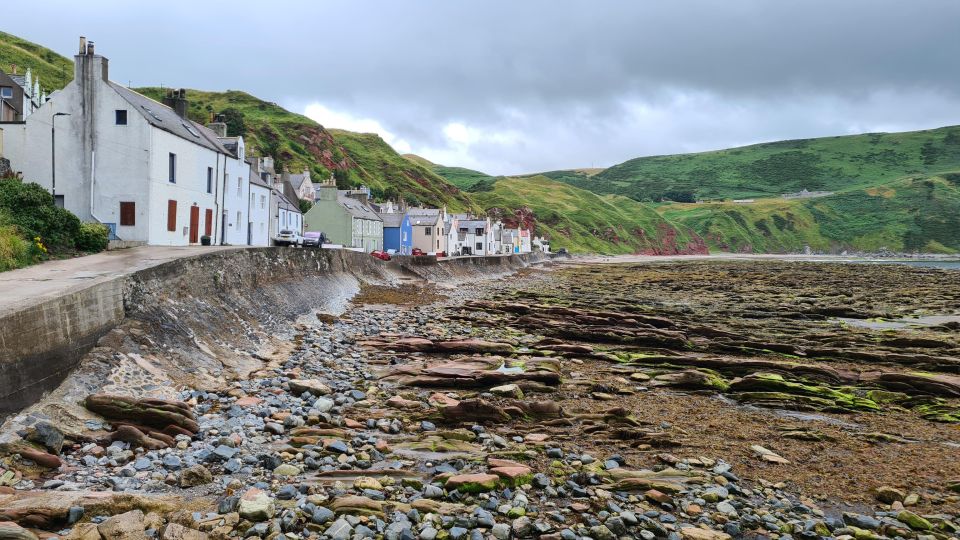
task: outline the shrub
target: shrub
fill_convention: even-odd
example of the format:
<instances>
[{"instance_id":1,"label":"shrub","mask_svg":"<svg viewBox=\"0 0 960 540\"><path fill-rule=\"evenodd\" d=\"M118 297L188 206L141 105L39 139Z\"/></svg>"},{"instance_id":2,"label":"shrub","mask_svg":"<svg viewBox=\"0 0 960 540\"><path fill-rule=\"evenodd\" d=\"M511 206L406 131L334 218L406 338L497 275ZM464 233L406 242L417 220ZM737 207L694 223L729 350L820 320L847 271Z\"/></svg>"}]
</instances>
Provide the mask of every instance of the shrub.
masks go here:
<instances>
[{"instance_id":1,"label":"shrub","mask_svg":"<svg viewBox=\"0 0 960 540\"><path fill-rule=\"evenodd\" d=\"M79 250L87 252L99 252L106 249L109 241L109 230L107 226L99 223L82 223L75 240L75 247Z\"/></svg>"},{"instance_id":2,"label":"shrub","mask_svg":"<svg viewBox=\"0 0 960 540\"><path fill-rule=\"evenodd\" d=\"M67 210L55 206L49 192L36 183L25 183L13 180L0 181L0 210L7 214L10 225L14 225L24 238L39 238L49 249L68 249L74 247L74 240L80 229L80 220Z\"/></svg>"},{"instance_id":3,"label":"shrub","mask_svg":"<svg viewBox=\"0 0 960 540\"><path fill-rule=\"evenodd\" d=\"M32 261L31 248L30 244L18 235L15 227L9 225L0 227L0 271L5 271L14 269L29 265Z\"/></svg>"}]
</instances>

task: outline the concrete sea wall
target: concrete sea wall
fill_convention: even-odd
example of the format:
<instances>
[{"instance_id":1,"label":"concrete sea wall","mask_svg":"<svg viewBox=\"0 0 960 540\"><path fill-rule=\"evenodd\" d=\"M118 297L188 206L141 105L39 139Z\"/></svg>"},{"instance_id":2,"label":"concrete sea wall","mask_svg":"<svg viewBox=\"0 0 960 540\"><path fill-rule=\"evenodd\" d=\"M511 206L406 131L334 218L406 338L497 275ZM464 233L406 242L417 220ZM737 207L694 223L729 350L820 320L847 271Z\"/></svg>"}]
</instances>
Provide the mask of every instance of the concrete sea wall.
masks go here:
<instances>
[{"instance_id":1,"label":"concrete sea wall","mask_svg":"<svg viewBox=\"0 0 960 540\"><path fill-rule=\"evenodd\" d=\"M404 258L385 263L366 254L343 250L312 250L281 248L254 248L225 251L181 258L112 279L0 316L0 415L5 416L23 409L58 387L83 359L86 364L67 388L58 389L66 402L79 398L87 390L105 385L101 378L132 370L117 367L125 362L163 375L167 379L185 386L201 387L234 379L262 366L265 360L242 352L281 342L292 321L317 311L339 313L363 283L388 284L412 278L436 282L481 279L506 274L546 259L540 255L445 260Z\"/></svg>"}]
</instances>

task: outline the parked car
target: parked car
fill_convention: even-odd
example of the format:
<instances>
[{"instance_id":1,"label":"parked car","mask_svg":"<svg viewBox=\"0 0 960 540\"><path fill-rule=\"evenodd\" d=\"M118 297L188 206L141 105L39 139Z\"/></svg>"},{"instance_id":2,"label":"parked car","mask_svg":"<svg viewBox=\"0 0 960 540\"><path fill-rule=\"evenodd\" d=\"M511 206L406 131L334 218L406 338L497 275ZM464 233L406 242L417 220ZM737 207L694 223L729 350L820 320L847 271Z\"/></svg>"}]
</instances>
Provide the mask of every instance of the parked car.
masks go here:
<instances>
[{"instance_id":1,"label":"parked car","mask_svg":"<svg viewBox=\"0 0 960 540\"><path fill-rule=\"evenodd\" d=\"M424 256L425 254L422 249L418 248L414 248L412 251L412 255L415 256Z\"/></svg>"},{"instance_id":2,"label":"parked car","mask_svg":"<svg viewBox=\"0 0 960 540\"><path fill-rule=\"evenodd\" d=\"M438 251L440 252L436 252L435 256L438 257L447 257L447 255L446 251Z\"/></svg>"},{"instance_id":3,"label":"parked car","mask_svg":"<svg viewBox=\"0 0 960 540\"><path fill-rule=\"evenodd\" d=\"M385 261L389 261L393 258L389 254L384 251L380 250L375 250L371 252L371 256L378 259Z\"/></svg>"},{"instance_id":4,"label":"parked car","mask_svg":"<svg viewBox=\"0 0 960 540\"><path fill-rule=\"evenodd\" d=\"M322 246L322 244L326 243L326 239L325 235L321 232L310 231L304 233L303 237L302 242L303 247L313 247L318 248Z\"/></svg>"},{"instance_id":5,"label":"parked car","mask_svg":"<svg viewBox=\"0 0 960 540\"><path fill-rule=\"evenodd\" d=\"M296 247L302 243L302 237L296 232L292 230L281 230L278 235L274 239L274 246L291 246Z\"/></svg>"},{"instance_id":6,"label":"parked car","mask_svg":"<svg viewBox=\"0 0 960 540\"><path fill-rule=\"evenodd\" d=\"M558 255L568 255L568 250L565 248L560 248L557 252Z\"/></svg>"}]
</instances>

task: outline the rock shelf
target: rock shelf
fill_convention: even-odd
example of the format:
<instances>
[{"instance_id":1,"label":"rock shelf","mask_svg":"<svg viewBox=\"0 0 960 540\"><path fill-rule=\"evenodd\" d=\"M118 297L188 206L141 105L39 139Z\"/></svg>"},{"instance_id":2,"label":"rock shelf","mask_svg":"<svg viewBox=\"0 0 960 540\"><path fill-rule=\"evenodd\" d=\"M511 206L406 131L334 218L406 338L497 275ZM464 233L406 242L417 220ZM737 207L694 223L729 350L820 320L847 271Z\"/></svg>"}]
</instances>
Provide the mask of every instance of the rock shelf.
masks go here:
<instances>
[{"instance_id":1,"label":"rock shelf","mask_svg":"<svg viewBox=\"0 0 960 540\"><path fill-rule=\"evenodd\" d=\"M557 539L903 538L946 539L960 535L959 333L951 324L875 328L844 323L833 318L896 319L953 314L960 302L956 273L900 267L768 262L680 262L668 264L583 266L563 265L437 293L423 283L425 303L410 302L411 284L400 294L381 284L363 289L357 303L342 315L307 318L294 326L290 342L270 353L247 351L261 364L213 388L184 388L163 399L141 395L113 382L108 391L77 396L88 416L60 426L33 413L22 420L18 439L0 446L0 537L29 539L56 536L86 540L262 538L280 540L308 538L412 540Z\"/></svg>"}]
</instances>

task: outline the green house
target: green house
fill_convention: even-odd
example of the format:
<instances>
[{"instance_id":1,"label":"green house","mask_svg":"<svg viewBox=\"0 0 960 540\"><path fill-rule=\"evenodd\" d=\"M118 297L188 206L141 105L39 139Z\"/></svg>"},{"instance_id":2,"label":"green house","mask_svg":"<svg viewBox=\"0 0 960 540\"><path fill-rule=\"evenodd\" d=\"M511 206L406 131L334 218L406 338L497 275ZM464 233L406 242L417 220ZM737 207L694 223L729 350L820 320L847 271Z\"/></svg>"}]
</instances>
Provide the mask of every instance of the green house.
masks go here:
<instances>
[{"instance_id":1,"label":"green house","mask_svg":"<svg viewBox=\"0 0 960 540\"><path fill-rule=\"evenodd\" d=\"M356 190L338 190L336 184L328 181L316 188L317 195L314 205L304 216L305 230L325 233L329 243L340 244L346 247L361 248L366 252L383 249L383 221L369 205L369 190L363 188Z\"/></svg>"}]
</instances>

